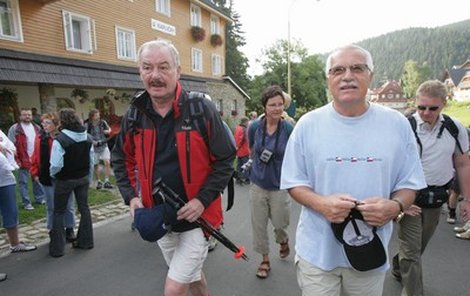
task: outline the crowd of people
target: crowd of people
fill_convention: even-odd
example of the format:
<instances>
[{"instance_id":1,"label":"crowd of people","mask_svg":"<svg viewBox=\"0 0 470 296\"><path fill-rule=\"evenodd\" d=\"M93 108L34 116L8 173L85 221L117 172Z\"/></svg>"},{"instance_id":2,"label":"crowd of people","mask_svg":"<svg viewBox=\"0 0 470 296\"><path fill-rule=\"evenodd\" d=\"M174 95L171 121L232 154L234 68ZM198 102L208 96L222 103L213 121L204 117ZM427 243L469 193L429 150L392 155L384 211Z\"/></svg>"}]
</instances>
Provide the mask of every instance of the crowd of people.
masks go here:
<instances>
[{"instance_id":1,"label":"crowd of people","mask_svg":"<svg viewBox=\"0 0 470 296\"><path fill-rule=\"evenodd\" d=\"M457 120L442 114L447 96L445 85L434 79L421 84L416 93L416 109L405 116L398 111L369 102L366 97L375 72L372 56L366 49L353 45L339 47L328 56L325 69L331 103L305 114L296 122L284 113L291 98L277 85L266 86L260 98L262 115L253 112L239 120L233 134L227 133L226 126L210 96L188 92L180 83L181 65L178 51L173 44L163 40L153 40L143 44L138 51L138 70L145 89L136 94L122 120L121 129L111 152L105 143L111 129L94 108L84 125L72 109L62 109L59 114L47 113L40 116L42 128L34 123L31 110L21 110L20 122L9 128L8 137L0 133L0 194L9 197L0 200L3 222L8 234L12 252L32 251L37 247L19 242L17 230L18 211L14 195L16 182L12 171L18 169L19 186L24 209L31 210L33 206L27 190L28 178L32 176L34 199L37 204L46 204L46 223L50 233L49 253L53 257L63 256L65 243L71 242L74 248L93 249L93 231L88 203L88 191L94 175L96 189L113 188L110 179L112 165L118 188L133 217L143 209L150 209L168 202L155 186L169 187L182 203L173 209L176 219L164 219L166 229L157 243L168 266L164 289L164 295L211 295L203 269L208 254L211 234L198 226L201 219L219 230L224 222L221 197L233 174L236 161L236 181L241 186L249 185L253 251L261 256L254 276L267 280L271 270L268 225L272 224L274 240L278 246L278 258L284 259L291 255L291 247L295 249L294 260L298 284L304 295L381 295L387 270L403 285L402 295L424 296L422 256L438 225L443 203L448 205L448 223L456 223L458 206L463 222L470 221L470 161L468 130ZM293 246L288 234L292 199L302 206ZM394 225L397 229L399 245L398 254L387 253ZM454 228L457 238L470 239L470 222ZM80 213L79 232L75 233L74 198ZM96 166L100 160L104 165L104 178L100 177Z\"/></svg>"}]
</instances>

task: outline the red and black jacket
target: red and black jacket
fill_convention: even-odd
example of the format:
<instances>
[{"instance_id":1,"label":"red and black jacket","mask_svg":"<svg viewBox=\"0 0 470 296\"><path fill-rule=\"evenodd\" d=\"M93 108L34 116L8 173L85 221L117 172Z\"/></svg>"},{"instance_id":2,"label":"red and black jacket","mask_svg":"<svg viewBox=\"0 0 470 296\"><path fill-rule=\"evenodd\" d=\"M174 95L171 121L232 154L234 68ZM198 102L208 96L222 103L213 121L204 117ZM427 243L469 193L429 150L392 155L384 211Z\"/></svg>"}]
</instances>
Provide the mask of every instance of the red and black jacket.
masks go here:
<instances>
[{"instance_id":1,"label":"red and black jacket","mask_svg":"<svg viewBox=\"0 0 470 296\"><path fill-rule=\"evenodd\" d=\"M9 129L13 129L14 133L14 142L17 152L15 158L20 168L31 170L31 160L28 154L27 149L27 137L20 123L16 123ZM34 123L32 123L36 133L36 136L40 131L40 127ZM9 134L10 137L10 131Z\"/></svg>"},{"instance_id":2,"label":"red and black jacket","mask_svg":"<svg viewBox=\"0 0 470 296\"><path fill-rule=\"evenodd\" d=\"M176 92L176 98L173 102L173 114L175 122L176 143L179 165L186 195L189 199L198 198L206 208L202 215L206 219L215 227L220 226L223 221L221 199L221 193L225 188L232 175L235 152L235 148L224 129L222 121L213 103L204 99L204 109L208 138L208 146L190 119L188 93L183 90L178 82ZM142 200L145 207L153 207L152 191L154 167L158 137L157 130L149 114L146 110L147 102L151 99L146 91L136 96L133 100L130 108L123 117L121 126L112 155L112 162L117 184L126 204L133 198L138 196L136 185L137 177L140 184ZM137 108L139 116L131 116L132 108Z\"/></svg>"}]
</instances>

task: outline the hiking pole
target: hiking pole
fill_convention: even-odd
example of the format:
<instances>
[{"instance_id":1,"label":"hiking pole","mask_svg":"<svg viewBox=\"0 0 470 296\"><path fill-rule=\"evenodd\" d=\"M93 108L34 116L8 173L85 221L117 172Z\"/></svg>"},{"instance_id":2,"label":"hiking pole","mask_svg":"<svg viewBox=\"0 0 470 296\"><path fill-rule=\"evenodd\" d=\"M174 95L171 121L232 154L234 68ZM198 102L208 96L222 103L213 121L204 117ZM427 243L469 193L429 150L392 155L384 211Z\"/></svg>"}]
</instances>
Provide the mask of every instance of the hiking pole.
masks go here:
<instances>
[{"instance_id":1,"label":"hiking pole","mask_svg":"<svg viewBox=\"0 0 470 296\"><path fill-rule=\"evenodd\" d=\"M235 253L234 256L235 259L239 259L241 258L248 262L249 259L245 253L245 247L243 246L238 247L221 232L213 226L205 219L202 217L200 217L194 222L199 226L207 233L208 233L230 250ZM159 178L155 181L154 185L154 189L151 195L159 194L165 202L167 202L178 211L182 207L187 203L179 197L179 195L170 188Z\"/></svg>"}]
</instances>

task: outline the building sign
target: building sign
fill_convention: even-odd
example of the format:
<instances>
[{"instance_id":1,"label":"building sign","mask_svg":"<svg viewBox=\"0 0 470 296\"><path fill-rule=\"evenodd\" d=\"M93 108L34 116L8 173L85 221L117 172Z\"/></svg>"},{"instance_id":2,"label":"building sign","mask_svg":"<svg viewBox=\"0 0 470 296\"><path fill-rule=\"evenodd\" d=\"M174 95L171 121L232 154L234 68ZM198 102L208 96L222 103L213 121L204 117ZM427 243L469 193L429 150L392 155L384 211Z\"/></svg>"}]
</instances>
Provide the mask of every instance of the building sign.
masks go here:
<instances>
[{"instance_id":1,"label":"building sign","mask_svg":"<svg viewBox=\"0 0 470 296\"><path fill-rule=\"evenodd\" d=\"M151 19L151 25L152 29L154 29L174 36L176 35L176 28L173 26L162 22L154 19Z\"/></svg>"}]
</instances>

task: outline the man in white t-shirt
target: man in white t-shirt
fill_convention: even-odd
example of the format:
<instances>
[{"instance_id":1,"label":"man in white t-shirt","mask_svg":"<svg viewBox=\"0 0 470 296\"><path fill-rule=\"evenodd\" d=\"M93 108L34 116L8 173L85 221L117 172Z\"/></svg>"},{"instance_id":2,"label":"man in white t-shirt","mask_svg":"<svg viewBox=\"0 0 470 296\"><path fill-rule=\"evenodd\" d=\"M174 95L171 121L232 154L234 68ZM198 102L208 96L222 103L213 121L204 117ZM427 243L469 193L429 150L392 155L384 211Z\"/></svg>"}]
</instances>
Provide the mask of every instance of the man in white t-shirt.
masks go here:
<instances>
[{"instance_id":1,"label":"man in white t-shirt","mask_svg":"<svg viewBox=\"0 0 470 296\"><path fill-rule=\"evenodd\" d=\"M32 121L32 113L31 109L25 108L21 110L20 117L20 122L13 125L10 128L8 132L8 137L15 145L17 151L16 156L16 160L20 168L18 174L19 182L18 182L24 208L27 210L34 210L29 197L28 184L28 179L30 179L31 159L34 149L34 141L37 133L39 133L40 127ZM45 204L44 196L44 192L39 182L35 181L31 179L33 187L33 193L37 204Z\"/></svg>"},{"instance_id":2,"label":"man in white t-shirt","mask_svg":"<svg viewBox=\"0 0 470 296\"><path fill-rule=\"evenodd\" d=\"M301 117L289 138L282 167L281 189L287 189L292 198L302 205L296 236L296 255L297 279L304 296L323 295L382 295L385 272L389 267L387 251L393 228L392 220L404 216L403 212L413 203L416 191L426 186L413 133L405 117L395 110L367 102L366 95L373 76L373 61L369 52L355 44L335 49L327 59L326 70L329 90L333 98L332 102ZM352 240L346 240L344 233L338 235L335 225L349 225L349 221L354 221L355 228L343 228L356 231L357 238L372 238L363 234L363 229L370 229L375 239L351 245ZM376 260L368 245L381 254L380 260ZM368 253L371 260L359 260L360 254ZM361 230L357 226L357 212L362 217ZM362 252L351 252L360 249L359 245L365 246ZM367 265L365 261L374 261L374 265Z\"/></svg>"}]
</instances>

